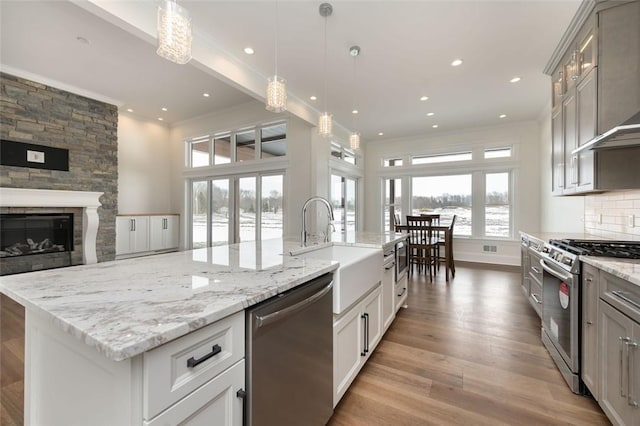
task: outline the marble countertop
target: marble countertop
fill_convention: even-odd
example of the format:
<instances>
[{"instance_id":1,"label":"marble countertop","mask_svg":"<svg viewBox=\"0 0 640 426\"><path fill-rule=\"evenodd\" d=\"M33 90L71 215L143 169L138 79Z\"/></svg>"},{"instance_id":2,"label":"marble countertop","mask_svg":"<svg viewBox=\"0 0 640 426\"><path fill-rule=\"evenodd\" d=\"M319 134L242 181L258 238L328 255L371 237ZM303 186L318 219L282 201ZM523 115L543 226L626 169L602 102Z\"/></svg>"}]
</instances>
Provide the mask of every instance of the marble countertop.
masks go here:
<instances>
[{"instance_id":1,"label":"marble countertop","mask_svg":"<svg viewBox=\"0 0 640 426\"><path fill-rule=\"evenodd\" d=\"M0 292L20 303L28 310L40 314L115 362L135 356L324 274L335 270L340 265L336 262L283 255L283 240L268 240L137 258L6 276L0 278Z\"/></svg>"},{"instance_id":2,"label":"marble countertop","mask_svg":"<svg viewBox=\"0 0 640 426\"><path fill-rule=\"evenodd\" d=\"M90 265L83 265L0 277L0 292L21 304L28 310L42 315L56 325L114 361L130 358L276 295L338 268L339 262L291 256L287 253L299 247L299 241L275 239L120 260ZM385 249L404 238L407 234L351 232L333 235L333 244Z\"/></svg>"},{"instance_id":3,"label":"marble countertop","mask_svg":"<svg viewBox=\"0 0 640 426\"><path fill-rule=\"evenodd\" d=\"M640 260L608 258L604 257L580 256L581 261L623 279L640 286Z\"/></svg>"}]
</instances>

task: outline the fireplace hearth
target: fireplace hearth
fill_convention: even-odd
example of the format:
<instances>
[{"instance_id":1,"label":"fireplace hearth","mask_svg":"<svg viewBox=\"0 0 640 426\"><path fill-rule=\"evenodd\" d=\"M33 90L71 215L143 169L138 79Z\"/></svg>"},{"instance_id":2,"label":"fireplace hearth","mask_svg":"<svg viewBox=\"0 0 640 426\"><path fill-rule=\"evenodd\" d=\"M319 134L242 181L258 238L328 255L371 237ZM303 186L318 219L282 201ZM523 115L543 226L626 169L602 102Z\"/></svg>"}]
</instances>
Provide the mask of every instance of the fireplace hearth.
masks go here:
<instances>
[{"instance_id":1,"label":"fireplace hearth","mask_svg":"<svg viewBox=\"0 0 640 426\"><path fill-rule=\"evenodd\" d=\"M73 214L61 213L57 214L0 214L0 257L11 257L50 253L67 252L73 251Z\"/></svg>"}]
</instances>

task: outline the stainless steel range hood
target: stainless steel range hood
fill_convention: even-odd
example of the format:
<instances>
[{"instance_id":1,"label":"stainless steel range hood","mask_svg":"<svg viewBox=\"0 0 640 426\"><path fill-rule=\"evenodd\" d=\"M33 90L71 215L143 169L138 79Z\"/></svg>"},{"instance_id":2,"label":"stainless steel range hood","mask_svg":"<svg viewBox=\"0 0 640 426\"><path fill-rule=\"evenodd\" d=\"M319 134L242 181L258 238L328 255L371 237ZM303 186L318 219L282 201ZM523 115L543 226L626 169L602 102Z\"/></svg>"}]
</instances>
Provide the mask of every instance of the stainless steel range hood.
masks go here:
<instances>
[{"instance_id":1,"label":"stainless steel range hood","mask_svg":"<svg viewBox=\"0 0 640 426\"><path fill-rule=\"evenodd\" d=\"M573 155L585 150L617 149L635 146L640 146L640 111L621 124L598 136L576 149L572 151Z\"/></svg>"}]
</instances>

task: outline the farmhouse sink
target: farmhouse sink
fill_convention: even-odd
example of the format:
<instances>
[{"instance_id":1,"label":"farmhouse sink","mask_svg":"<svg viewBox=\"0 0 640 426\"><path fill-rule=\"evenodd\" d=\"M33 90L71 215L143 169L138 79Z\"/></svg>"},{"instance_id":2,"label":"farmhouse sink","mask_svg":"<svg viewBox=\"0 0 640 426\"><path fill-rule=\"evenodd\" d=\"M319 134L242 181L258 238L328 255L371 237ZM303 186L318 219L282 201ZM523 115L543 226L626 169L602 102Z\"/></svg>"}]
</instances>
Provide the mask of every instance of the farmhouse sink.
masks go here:
<instances>
[{"instance_id":1,"label":"farmhouse sink","mask_svg":"<svg viewBox=\"0 0 640 426\"><path fill-rule=\"evenodd\" d=\"M343 312L369 290L382 280L383 256L381 249L368 248L349 246L330 245L295 255L299 257L337 261L341 264L334 274L333 305L333 314L339 314Z\"/></svg>"}]
</instances>

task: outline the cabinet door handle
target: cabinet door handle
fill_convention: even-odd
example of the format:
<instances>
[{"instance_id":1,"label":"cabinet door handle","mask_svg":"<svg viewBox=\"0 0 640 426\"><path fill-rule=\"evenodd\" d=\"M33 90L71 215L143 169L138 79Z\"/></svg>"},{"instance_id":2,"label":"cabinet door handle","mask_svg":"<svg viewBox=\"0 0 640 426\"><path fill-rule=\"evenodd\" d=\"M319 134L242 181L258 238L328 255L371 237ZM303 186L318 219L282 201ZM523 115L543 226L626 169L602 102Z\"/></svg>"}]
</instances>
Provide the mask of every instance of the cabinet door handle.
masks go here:
<instances>
[{"instance_id":1,"label":"cabinet door handle","mask_svg":"<svg viewBox=\"0 0 640 426\"><path fill-rule=\"evenodd\" d=\"M623 377L623 370L624 372L623 364L623 360L624 344L630 341L630 337L619 337L619 345L620 363L620 367L619 371L620 379L619 378L620 386L620 396L622 397L626 397L625 392L624 394Z\"/></svg>"},{"instance_id":2,"label":"cabinet door handle","mask_svg":"<svg viewBox=\"0 0 640 426\"><path fill-rule=\"evenodd\" d=\"M204 362L218 354L222 351L222 349L220 345L216 344L212 346L212 351L202 357L198 359L196 359L192 357L187 360L187 367L189 368L193 368L198 365Z\"/></svg>"},{"instance_id":3,"label":"cabinet door handle","mask_svg":"<svg viewBox=\"0 0 640 426\"><path fill-rule=\"evenodd\" d=\"M366 346L367 346L367 319L367 314L365 313L361 315L361 319L363 319L363 336L364 338L363 349L361 353L361 356L366 356L367 352Z\"/></svg>"},{"instance_id":4,"label":"cabinet door handle","mask_svg":"<svg viewBox=\"0 0 640 426\"><path fill-rule=\"evenodd\" d=\"M242 400L242 425L246 425L246 411L247 393L244 389L240 388L236 393L237 398L243 399Z\"/></svg>"},{"instance_id":5,"label":"cabinet door handle","mask_svg":"<svg viewBox=\"0 0 640 426\"><path fill-rule=\"evenodd\" d=\"M365 341L366 345L365 348L365 352L368 353L369 351L369 328L370 330L369 314L367 313L365 313L366 331L366 337Z\"/></svg>"},{"instance_id":6,"label":"cabinet door handle","mask_svg":"<svg viewBox=\"0 0 640 426\"><path fill-rule=\"evenodd\" d=\"M634 342L626 342L627 348L627 384L628 404L634 407L638 407L638 403L633 395L634 391L633 384L633 358L630 353L631 353L631 348L635 350L638 346L638 344Z\"/></svg>"},{"instance_id":7,"label":"cabinet door handle","mask_svg":"<svg viewBox=\"0 0 640 426\"><path fill-rule=\"evenodd\" d=\"M537 304L542 304L542 302L538 297L536 294L532 293L531 292L531 296Z\"/></svg>"},{"instance_id":8,"label":"cabinet door handle","mask_svg":"<svg viewBox=\"0 0 640 426\"><path fill-rule=\"evenodd\" d=\"M589 294L591 286L592 280L591 278L586 278L586 282L589 288L586 293L586 299L585 303L586 307L586 315L590 314L590 310L589 305L590 307L589 298L590 300ZM586 318L586 323L587 325L591 325L594 323L588 318Z\"/></svg>"}]
</instances>

